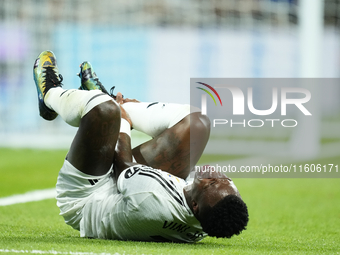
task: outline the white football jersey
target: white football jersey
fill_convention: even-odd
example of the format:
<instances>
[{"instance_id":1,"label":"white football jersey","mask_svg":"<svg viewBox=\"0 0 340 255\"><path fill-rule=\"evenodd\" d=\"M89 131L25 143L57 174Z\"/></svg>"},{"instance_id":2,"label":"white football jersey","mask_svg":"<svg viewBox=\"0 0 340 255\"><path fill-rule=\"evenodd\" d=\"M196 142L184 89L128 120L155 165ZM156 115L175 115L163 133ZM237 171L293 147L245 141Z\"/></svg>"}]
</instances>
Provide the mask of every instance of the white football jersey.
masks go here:
<instances>
[{"instance_id":1,"label":"white football jersey","mask_svg":"<svg viewBox=\"0 0 340 255\"><path fill-rule=\"evenodd\" d=\"M141 165L137 165L124 170L119 177L116 183L112 177L109 184L104 189L92 199L86 203L83 209L83 215L80 225L81 236L109 239L128 240L155 241L194 242L202 239L207 235L202 230L200 223L194 216L185 199L183 188L188 184L182 179L176 177L166 172Z\"/></svg>"}]
</instances>

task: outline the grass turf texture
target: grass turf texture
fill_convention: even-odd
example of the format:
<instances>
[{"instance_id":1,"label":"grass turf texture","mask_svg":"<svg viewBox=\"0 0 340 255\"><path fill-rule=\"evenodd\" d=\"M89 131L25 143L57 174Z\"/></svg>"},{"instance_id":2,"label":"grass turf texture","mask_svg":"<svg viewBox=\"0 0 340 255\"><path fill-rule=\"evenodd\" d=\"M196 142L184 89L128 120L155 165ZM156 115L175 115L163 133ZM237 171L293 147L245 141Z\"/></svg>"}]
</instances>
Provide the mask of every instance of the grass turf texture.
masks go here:
<instances>
[{"instance_id":1,"label":"grass turf texture","mask_svg":"<svg viewBox=\"0 0 340 255\"><path fill-rule=\"evenodd\" d=\"M88 239L80 238L79 233L66 225L58 214L59 210L54 199L15 205L0 207L0 250L8 249L34 251L32 250L67 252L80 252L132 254L339 254L340 248L339 240L340 232L340 179L271 179L238 179L234 180L249 208L250 220L247 230L239 236L226 239L207 238L197 244L178 244L134 242ZM14 150L0 149L0 171L2 178L0 197L36 189L49 188L54 186L58 172L67 151L22 150Z\"/></svg>"}]
</instances>

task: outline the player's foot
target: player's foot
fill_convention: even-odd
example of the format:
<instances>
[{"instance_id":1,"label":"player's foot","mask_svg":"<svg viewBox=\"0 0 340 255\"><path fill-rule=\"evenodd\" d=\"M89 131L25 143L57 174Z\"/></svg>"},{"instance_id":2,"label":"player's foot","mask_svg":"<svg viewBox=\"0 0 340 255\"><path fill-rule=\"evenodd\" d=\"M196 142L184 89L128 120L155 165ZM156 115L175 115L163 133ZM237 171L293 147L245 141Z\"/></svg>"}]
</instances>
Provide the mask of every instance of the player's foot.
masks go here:
<instances>
[{"instance_id":1,"label":"player's foot","mask_svg":"<svg viewBox=\"0 0 340 255\"><path fill-rule=\"evenodd\" d=\"M40 116L47 120L53 120L57 117L57 113L50 109L45 105L44 100L46 93L52 88L57 87L61 87L61 83L63 79L59 73L56 61L56 58L53 52L49 51L44 51L39 55L34 64L33 72L34 80L36 85L38 96L39 108Z\"/></svg>"},{"instance_id":2,"label":"player's foot","mask_svg":"<svg viewBox=\"0 0 340 255\"><path fill-rule=\"evenodd\" d=\"M80 66L80 72L78 75L81 79L81 86L78 88L81 90L100 90L105 93L116 99L116 96L112 94L114 87L112 87L109 94L105 88L99 80L99 79L94 70L92 66L89 61L84 61Z\"/></svg>"},{"instance_id":3,"label":"player's foot","mask_svg":"<svg viewBox=\"0 0 340 255\"><path fill-rule=\"evenodd\" d=\"M80 71L79 76L81 79L81 85L79 89L84 90L100 90L105 93L108 94L107 90L105 88L99 80L99 79L94 70L90 62L84 61L80 66Z\"/></svg>"}]
</instances>

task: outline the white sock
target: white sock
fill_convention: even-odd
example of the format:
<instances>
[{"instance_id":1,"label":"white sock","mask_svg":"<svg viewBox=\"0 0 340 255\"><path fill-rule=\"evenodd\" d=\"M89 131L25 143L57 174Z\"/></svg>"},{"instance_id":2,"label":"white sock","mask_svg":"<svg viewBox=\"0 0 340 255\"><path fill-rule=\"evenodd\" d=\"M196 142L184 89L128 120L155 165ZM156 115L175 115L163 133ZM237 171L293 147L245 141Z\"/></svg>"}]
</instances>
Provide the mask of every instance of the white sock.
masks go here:
<instances>
[{"instance_id":1,"label":"white sock","mask_svg":"<svg viewBox=\"0 0 340 255\"><path fill-rule=\"evenodd\" d=\"M165 130L172 127L185 117L190 114L190 105L186 105L166 103L138 103L130 102L122 105L131 118L133 128L146 134L152 137L154 137L160 134ZM198 108L197 111L201 111Z\"/></svg>"},{"instance_id":2,"label":"white sock","mask_svg":"<svg viewBox=\"0 0 340 255\"><path fill-rule=\"evenodd\" d=\"M99 90L93 90L89 91L73 89L67 90L62 89L60 86L56 88L51 88L45 96L44 101L47 107L53 110L59 114L63 119L67 123L72 126L79 127L80 122L81 118L97 105L99 104L113 99Z\"/></svg>"}]
</instances>

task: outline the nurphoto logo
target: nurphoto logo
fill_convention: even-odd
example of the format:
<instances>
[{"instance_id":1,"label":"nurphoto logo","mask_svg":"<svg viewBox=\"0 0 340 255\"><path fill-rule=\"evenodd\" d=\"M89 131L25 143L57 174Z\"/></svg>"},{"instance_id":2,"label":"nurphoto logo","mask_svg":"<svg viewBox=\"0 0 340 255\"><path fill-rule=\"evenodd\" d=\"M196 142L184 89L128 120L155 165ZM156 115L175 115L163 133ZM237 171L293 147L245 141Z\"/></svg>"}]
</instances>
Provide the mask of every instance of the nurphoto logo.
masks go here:
<instances>
[{"instance_id":1,"label":"nurphoto logo","mask_svg":"<svg viewBox=\"0 0 340 255\"><path fill-rule=\"evenodd\" d=\"M211 97L217 107L215 96L217 97L222 107L222 100L220 96L221 93L225 94L226 90L232 95L232 116L240 116L245 115L246 110L250 113L257 116L266 116L266 118L249 119L249 120L244 119L240 122L233 121L233 119L215 118L212 120L213 126L230 124L230 128L236 125L240 125L252 127L261 127L268 123L273 128L278 121L282 127L296 127L299 122L295 119L284 119L270 118L270 116L274 114L282 116L287 116L287 106L293 105L294 111L299 111L306 116L312 116L312 113L306 108L305 104L309 102L311 98L311 93L308 89L297 87L272 87L267 88L271 96L270 101L271 99L271 106L266 109L257 109L254 105L255 97L253 87L245 87L245 94L240 87L229 85L222 85L220 84L212 86L208 84L200 82L196 82L210 89L214 94L214 95L208 90L204 88L198 87L197 88L207 93L201 94L201 111L202 115L207 115L207 94ZM216 109L218 112L223 114L223 111ZM227 102L231 100L223 100Z\"/></svg>"}]
</instances>

